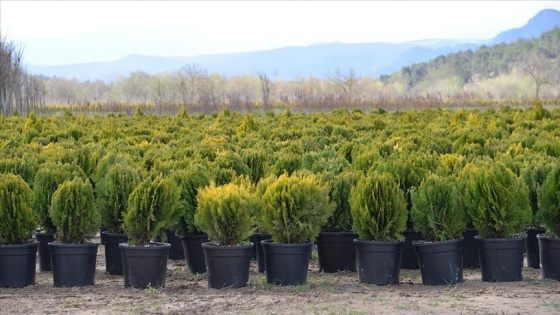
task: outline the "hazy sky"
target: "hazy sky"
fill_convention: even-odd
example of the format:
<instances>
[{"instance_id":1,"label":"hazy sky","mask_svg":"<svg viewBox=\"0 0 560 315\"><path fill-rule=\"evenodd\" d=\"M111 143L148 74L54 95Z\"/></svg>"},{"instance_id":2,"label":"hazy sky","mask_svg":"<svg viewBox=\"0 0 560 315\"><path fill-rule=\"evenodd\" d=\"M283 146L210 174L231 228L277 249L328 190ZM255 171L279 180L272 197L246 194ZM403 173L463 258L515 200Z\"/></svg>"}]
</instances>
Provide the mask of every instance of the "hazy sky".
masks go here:
<instances>
[{"instance_id":1,"label":"hazy sky","mask_svg":"<svg viewBox=\"0 0 560 315\"><path fill-rule=\"evenodd\" d=\"M337 41L347 43L370 42L399 42L424 39L490 39L501 31L522 26L539 11L546 8L560 9L560 1L354 1L126 1L14 1L0 0L0 31L11 40L21 43L24 48L24 58L26 63L50 65L113 60L132 53L166 56L191 56L203 54L251 51L291 46L306 46L316 43Z\"/></svg>"}]
</instances>

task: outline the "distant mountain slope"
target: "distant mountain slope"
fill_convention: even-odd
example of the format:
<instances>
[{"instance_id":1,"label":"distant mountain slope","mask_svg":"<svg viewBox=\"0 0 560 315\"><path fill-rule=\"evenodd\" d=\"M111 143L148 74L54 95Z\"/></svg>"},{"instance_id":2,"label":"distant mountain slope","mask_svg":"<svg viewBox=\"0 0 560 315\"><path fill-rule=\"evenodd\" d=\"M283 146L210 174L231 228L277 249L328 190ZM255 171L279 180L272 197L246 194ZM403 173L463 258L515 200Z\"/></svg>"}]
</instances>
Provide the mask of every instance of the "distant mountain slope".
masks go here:
<instances>
[{"instance_id":1,"label":"distant mountain slope","mask_svg":"<svg viewBox=\"0 0 560 315\"><path fill-rule=\"evenodd\" d=\"M131 55L109 62L101 62L55 66L27 65L29 73L85 80L100 80L110 81L134 71L141 71L151 74L176 71L186 64L196 63L211 73L219 73L228 76L251 74L261 71L280 79L293 79L297 77L326 77L337 68L344 69L352 67L364 76L381 75L389 75L405 66L431 60L439 56L469 49L473 50L489 42L481 41L468 43L450 40L428 40L402 43L372 43L350 44L338 43L318 44L305 47L288 47L277 49L244 53L205 55L193 57L167 57ZM545 30L549 30L560 22L560 12L555 10L542 10L523 27L501 33L489 43L496 43L540 35Z\"/></svg>"},{"instance_id":2,"label":"distant mountain slope","mask_svg":"<svg viewBox=\"0 0 560 315\"><path fill-rule=\"evenodd\" d=\"M507 43L511 43L519 39L527 39L538 38L543 33L551 30L556 27L560 27L560 11L549 9L541 11L534 17L529 20L527 24L522 27L502 32L495 37L491 42L491 44Z\"/></svg>"},{"instance_id":3,"label":"distant mountain slope","mask_svg":"<svg viewBox=\"0 0 560 315\"><path fill-rule=\"evenodd\" d=\"M542 34L539 38L531 39L522 39L510 44L500 44L492 46L483 46L475 51L469 50L438 57L428 62L414 64L404 67L390 77L383 78L386 82L403 80L407 82L409 89L421 84L428 85L443 79L457 78L460 84L464 84L508 74L515 68L522 68L530 64L535 67L538 63L542 70L551 73L560 73L560 27Z\"/></svg>"}]
</instances>

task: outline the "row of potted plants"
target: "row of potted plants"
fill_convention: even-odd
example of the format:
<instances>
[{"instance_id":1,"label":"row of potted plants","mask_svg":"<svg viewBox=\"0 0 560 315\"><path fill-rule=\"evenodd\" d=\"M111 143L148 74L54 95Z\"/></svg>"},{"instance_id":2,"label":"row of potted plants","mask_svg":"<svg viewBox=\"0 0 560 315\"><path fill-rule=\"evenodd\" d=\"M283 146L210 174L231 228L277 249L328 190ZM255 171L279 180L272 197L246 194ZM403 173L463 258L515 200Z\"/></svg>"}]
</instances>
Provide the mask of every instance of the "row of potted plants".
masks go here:
<instances>
[{"instance_id":1,"label":"row of potted plants","mask_svg":"<svg viewBox=\"0 0 560 315\"><path fill-rule=\"evenodd\" d=\"M172 176L149 176L143 181L131 166L115 157L109 158L105 176L100 170L96 179L98 195L106 201L98 204L102 215L96 210L92 184L69 166L56 166L51 174L39 170L37 177L62 182L51 186L52 193L32 191L20 176L2 174L2 226L0 240L2 244L24 244L34 254L37 244L26 241L36 224L32 209L40 198L51 201L47 213L39 217L42 227L52 222L58 241L49 243L55 286L93 285L98 244L87 242L97 230L102 217L106 228L113 234L126 234L127 238L117 242L122 258L125 287L163 286L165 282L166 259L170 244L152 242L157 239L165 240L164 229L174 225L188 231L204 232L211 241L202 245L210 287L243 286L247 284L251 247L246 241L256 225L270 234L271 240L262 242L267 281L275 284L288 285L305 283L312 242L318 235L318 248L329 242L328 233L319 234L321 227L349 231L355 253L347 247L344 255L351 258L342 268L329 266L329 258L319 254L320 268L328 273L332 269L352 269L355 256L360 282L380 284L398 283L403 243L403 233L408 219L407 200L397 181L388 173L376 171L350 176L341 174L322 179L308 171L267 177L254 186L249 177L242 176L225 185L217 186L194 168ZM414 243L424 284L430 285L462 282L461 234L470 222L479 232L478 243L483 281L521 281L524 239L517 236L522 227L532 221L526 184L504 164L490 159L480 159L466 165L457 176L432 174L410 191L411 206L410 219L425 237L426 241ZM545 225L550 236L557 236L560 228L560 210L559 206L560 169L558 165L549 175L540 190L538 219ZM558 264L558 257L548 257L546 249L557 248L554 238L540 236L543 278L558 278L558 272L550 269ZM34 277L28 275L19 280L11 279L15 272L2 270L1 286L16 287L34 283ZM16 265L34 271L35 258L30 256L21 263L2 263L2 267ZM79 251L71 254L72 260L63 259L68 248ZM107 233L103 233L103 242L108 249ZM358 239L349 229L350 221ZM153 274L145 272L152 269L159 271ZM232 267L238 267L240 272L232 272ZM175 213L182 207L181 217ZM9 259L18 259L12 254Z\"/></svg>"}]
</instances>

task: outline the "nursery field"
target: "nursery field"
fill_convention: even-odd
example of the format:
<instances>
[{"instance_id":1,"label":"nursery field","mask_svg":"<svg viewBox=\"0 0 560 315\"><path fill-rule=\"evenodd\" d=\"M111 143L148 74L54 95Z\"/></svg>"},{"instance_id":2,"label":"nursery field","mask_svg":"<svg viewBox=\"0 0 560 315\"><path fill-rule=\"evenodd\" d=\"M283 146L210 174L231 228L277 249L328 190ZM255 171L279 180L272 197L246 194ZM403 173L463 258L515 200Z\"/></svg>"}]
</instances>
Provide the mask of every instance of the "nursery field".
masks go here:
<instances>
[{"instance_id":1,"label":"nursery field","mask_svg":"<svg viewBox=\"0 0 560 315\"><path fill-rule=\"evenodd\" d=\"M183 111L174 116L145 115L139 108L134 115L77 115L67 111L59 115L0 116L0 190L11 197L1 199L0 244L24 244L34 231L53 233L60 244L82 244L100 230L129 236L130 248L163 238L164 228L182 236L207 234L213 242L234 247L243 243L254 232L271 233L274 243L294 243L307 246L320 232L356 232L363 241L400 241L406 228L422 232L428 244L460 238L465 228L476 228L482 239L512 239L526 235L527 226L544 226L548 237L560 236L558 193L560 185L560 109L556 106L543 107L537 102L525 109L509 107L463 110L438 109L389 112L382 110L368 112L341 110L325 113L295 114L289 111L259 115L225 110L208 115L191 115ZM95 285L75 288L54 287L52 272L36 270L36 284L16 289L0 288L0 315L11 314L342 314L560 314L560 281L544 280L537 269L523 268L521 282L483 282L480 270L464 270L464 281L453 285L423 286L419 270L402 270L396 284L378 286L362 284L353 272L321 273L315 249L306 284L293 286L271 285L252 261L247 287L210 289L206 275L191 275L184 261L169 261L165 288L125 289L123 278L105 273L105 245L98 251ZM454 261L460 267L460 253Z\"/></svg>"},{"instance_id":2,"label":"nursery field","mask_svg":"<svg viewBox=\"0 0 560 315\"><path fill-rule=\"evenodd\" d=\"M97 263L97 272L94 286L77 288L54 288L51 272L37 272L36 285L18 289L0 289L0 311L1 315L14 314L512 314L556 314L560 312L560 281L540 280L539 270L528 268L523 269L523 281L494 283L481 281L479 270L465 270L465 281L456 285L442 286L426 286L422 284L419 270L401 270L401 282L397 285L380 286L359 284L356 273L346 272L331 274L319 272L316 255L311 260L308 283L304 285L283 287L266 284L265 275L257 272L255 262L251 266L249 286L237 289L208 289L205 275L190 275L184 261L169 260L166 284L164 288L143 290L124 288L122 276L109 275L105 271L103 246L100 247Z\"/></svg>"}]
</instances>

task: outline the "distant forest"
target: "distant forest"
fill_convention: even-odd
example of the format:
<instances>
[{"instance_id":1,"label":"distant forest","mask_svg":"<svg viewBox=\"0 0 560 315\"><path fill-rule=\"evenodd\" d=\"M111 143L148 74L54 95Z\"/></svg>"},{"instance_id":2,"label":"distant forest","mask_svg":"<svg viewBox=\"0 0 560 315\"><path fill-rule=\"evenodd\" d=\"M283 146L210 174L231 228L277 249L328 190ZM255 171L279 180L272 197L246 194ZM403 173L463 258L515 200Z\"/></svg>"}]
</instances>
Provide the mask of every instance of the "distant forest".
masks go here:
<instances>
[{"instance_id":1,"label":"distant forest","mask_svg":"<svg viewBox=\"0 0 560 315\"><path fill-rule=\"evenodd\" d=\"M431 61L408 66L389 76L375 77L363 77L353 69L336 69L327 80L311 77L285 81L274 79L272 75L264 72L231 77L209 72L196 64L187 64L176 72L151 75L138 71L118 78L111 82L91 81L28 75L22 67L23 48L1 36L0 87L1 114L8 116L13 114L42 113L50 113L67 110L91 113L124 112L131 115L136 109L159 114L176 113L183 109L188 113L212 113L226 108L237 111L267 112L289 108L296 111L330 110L344 108L399 110L408 108L463 107L498 105L528 105L538 98L544 105L560 105L560 27L543 34L540 38L529 40L520 40L511 44L501 44L437 57Z\"/></svg>"}]
</instances>

